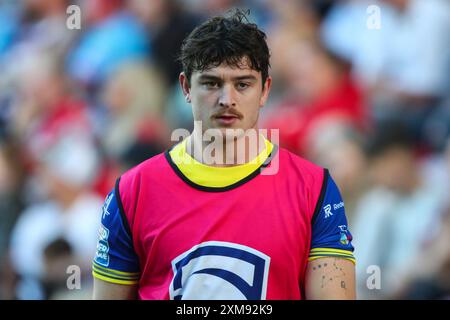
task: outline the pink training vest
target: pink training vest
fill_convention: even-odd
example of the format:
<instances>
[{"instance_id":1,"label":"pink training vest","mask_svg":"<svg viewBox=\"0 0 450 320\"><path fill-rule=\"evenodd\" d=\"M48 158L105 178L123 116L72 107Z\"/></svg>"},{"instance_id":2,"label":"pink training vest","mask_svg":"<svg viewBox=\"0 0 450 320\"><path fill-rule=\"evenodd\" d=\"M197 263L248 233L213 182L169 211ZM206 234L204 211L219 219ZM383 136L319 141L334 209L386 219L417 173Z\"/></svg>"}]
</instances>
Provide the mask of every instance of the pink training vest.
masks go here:
<instances>
[{"instance_id":1,"label":"pink training vest","mask_svg":"<svg viewBox=\"0 0 450 320\"><path fill-rule=\"evenodd\" d=\"M125 173L121 178L119 186L120 197L132 235L134 248L139 258L140 270L139 299L162 299L179 298L182 291L188 294L186 285L189 274L200 277L207 273L217 275L211 278L234 280L233 271L242 272L242 278L249 277L248 283L236 280L236 286L243 288L242 292L249 292L247 298L284 299L303 299L305 273L311 242L311 220L317 205L324 177L324 169L305 160L280 147L266 171L278 160L279 168L278 173L271 175L258 174L254 178L231 190L216 192L198 190L187 183L174 171L163 153L154 157ZM208 267L212 262L206 258L200 263L199 257L206 254L223 258L225 271L218 275L217 266ZM202 281L203 286L214 285L214 281ZM180 274L176 276L175 269L177 260ZM196 246L205 248L196 251Z\"/></svg>"}]
</instances>

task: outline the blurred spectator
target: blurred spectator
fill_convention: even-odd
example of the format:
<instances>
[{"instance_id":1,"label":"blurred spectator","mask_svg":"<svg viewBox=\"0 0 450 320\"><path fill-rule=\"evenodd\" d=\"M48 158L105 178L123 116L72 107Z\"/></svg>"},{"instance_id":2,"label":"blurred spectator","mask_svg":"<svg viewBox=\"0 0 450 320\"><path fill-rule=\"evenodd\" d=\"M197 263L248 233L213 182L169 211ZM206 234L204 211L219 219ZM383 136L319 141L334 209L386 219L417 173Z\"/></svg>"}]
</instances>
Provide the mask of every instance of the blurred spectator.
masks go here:
<instances>
[{"instance_id":1,"label":"blurred spectator","mask_svg":"<svg viewBox=\"0 0 450 320\"><path fill-rule=\"evenodd\" d=\"M315 10L321 18L321 19L326 16L330 9L332 8L336 1L332 0L314 0L316 1L312 1L312 6L313 6Z\"/></svg>"},{"instance_id":2,"label":"blurred spectator","mask_svg":"<svg viewBox=\"0 0 450 320\"><path fill-rule=\"evenodd\" d=\"M39 282L43 275L44 269L43 253L46 246L59 237L65 238L73 248L77 259L77 264L83 269L89 269L91 260L95 251L97 232L99 225L102 199L93 194L89 190L99 164L97 153L92 144L81 135L67 136L60 140L42 157L38 172L39 186L46 192L48 200L31 204L21 215L13 231L11 242L11 255L14 268L21 277L22 281L18 289L18 298L33 299L43 297L43 292Z\"/></svg>"},{"instance_id":3,"label":"blurred spectator","mask_svg":"<svg viewBox=\"0 0 450 320\"><path fill-rule=\"evenodd\" d=\"M8 40L8 45L2 56L0 49L0 67L2 70L2 78L0 82L0 86L5 86L5 81L14 78L21 68L21 63L16 62L29 60L36 55L40 55L43 52L51 52L53 56L61 56L66 54L68 49L76 35L76 33L66 27L66 10L69 0L27 0L20 4L4 6L0 6L0 15L10 13L5 23L2 19L2 31L5 32L4 41ZM8 22L16 19L21 22L15 29L8 31ZM3 29L3 22L6 26ZM9 39L7 32L10 32Z\"/></svg>"},{"instance_id":4,"label":"blurred spectator","mask_svg":"<svg viewBox=\"0 0 450 320\"><path fill-rule=\"evenodd\" d=\"M340 190L342 197L345 202L345 209L350 228L352 228L355 217L355 208L361 196L366 190L368 186L368 180L366 175L368 168L367 158L364 151L364 146L365 140L363 136L354 130L344 124L335 123L331 124L325 122L321 126L317 127L308 144L308 158L329 170Z\"/></svg>"},{"instance_id":5,"label":"blurred spectator","mask_svg":"<svg viewBox=\"0 0 450 320\"><path fill-rule=\"evenodd\" d=\"M368 151L370 162L369 176L373 186L362 196L356 209L356 219L353 229L355 248L355 255L358 262L357 269L358 290L360 298L390 298L402 286L401 277L409 268L422 249L423 242L429 238L433 228L445 203L446 195L439 190L448 190L445 185L438 185L425 176L423 170L415 156L413 141L410 134L401 123L387 123L378 130L368 145ZM366 268L371 265L379 266L381 270L381 290L369 290L366 286Z\"/></svg>"},{"instance_id":6,"label":"blurred spectator","mask_svg":"<svg viewBox=\"0 0 450 320\"><path fill-rule=\"evenodd\" d=\"M181 65L177 60L182 42L187 35L192 31L199 21L205 18L196 10L192 11L192 4L174 0L128 0L128 4L131 11L138 17L141 22L145 26L152 49L151 56L152 65L157 68L160 73L158 82L168 87L167 104L164 109L164 114L167 118L168 124L170 128L189 128L192 122L192 113L189 106L185 102L184 97L181 93L178 78L181 71Z\"/></svg>"},{"instance_id":7,"label":"blurred spectator","mask_svg":"<svg viewBox=\"0 0 450 320\"><path fill-rule=\"evenodd\" d=\"M2 31L5 41L9 39L10 47L10 51L6 51L6 57L7 61L5 65L8 68L8 62L14 61L19 56L30 54L34 51L45 50L50 50L56 55L61 55L66 53L68 48L76 35L76 33L66 27L66 9L71 1L67 0L26 0L19 4L3 6L0 8L0 12L11 13L5 21L5 27L3 28L4 21L2 19ZM18 27L14 27L14 19L21 19Z\"/></svg>"},{"instance_id":8,"label":"blurred spectator","mask_svg":"<svg viewBox=\"0 0 450 320\"><path fill-rule=\"evenodd\" d=\"M68 241L63 238L57 238L46 246L43 253L44 269L42 280L44 290L45 298L50 300L85 299L91 299L92 296L91 291L92 290L90 269L86 269L79 274L74 273L78 271L77 258L72 247ZM68 287L68 284L72 285L73 287ZM74 278L79 276L79 279ZM80 286L74 286L76 284Z\"/></svg>"},{"instance_id":9,"label":"blurred spectator","mask_svg":"<svg viewBox=\"0 0 450 320\"><path fill-rule=\"evenodd\" d=\"M436 235L430 236L428 240L424 245L421 251L405 274L398 275L403 279L403 286L395 293L394 298L403 299L450 299L450 209L448 209L437 222L439 227Z\"/></svg>"},{"instance_id":10,"label":"blurred spectator","mask_svg":"<svg viewBox=\"0 0 450 320\"><path fill-rule=\"evenodd\" d=\"M17 35L19 27L19 12L17 4L14 4L13 1L3 1L0 5L0 21L2 21L2 28L0 28L0 56L6 52L12 44L16 35Z\"/></svg>"},{"instance_id":11,"label":"blurred spectator","mask_svg":"<svg viewBox=\"0 0 450 320\"><path fill-rule=\"evenodd\" d=\"M70 244L63 238L59 238L54 240L46 246L43 252L44 271L42 279L45 299L53 298L58 291L67 290L66 280L68 276L66 272L68 266L76 264L76 260L73 254L73 250Z\"/></svg>"},{"instance_id":12,"label":"blurred spectator","mask_svg":"<svg viewBox=\"0 0 450 320\"><path fill-rule=\"evenodd\" d=\"M243 2L240 0L212 0L208 1L200 0L186 0L186 8L195 13L200 13L205 16L213 16L218 14L222 14L236 6L237 6Z\"/></svg>"},{"instance_id":13,"label":"blurred spectator","mask_svg":"<svg viewBox=\"0 0 450 320\"><path fill-rule=\"evenodd\" d=\"M20 46L25 46L25 49L29 49L29 46L37 50L47 49L53 51L53 54L60 55L64 54L76 35L76 33L66 27L66 21L67 17L66 12L67 7L71 4L71 0L26 0L24 3L24 14L23 19L31 21L29 27L21 41Z\"/></svg>"},{"instance_id":14,"label":"blurred spectator","mask_svg":"<svg viewBox=\"0 0 450 320\"><path fill-rule=\"evenodd\" d=\"M447 206L442 215L435 221L433 231L424 243L420 254L418 255L405 274L399 275L402 279L403 286L395 293L395 298L406 299L450 299L450 201L448 198L448 190L450 187L450 134L448 137L446 150L441 160L443 166L437 165L433 160L432 173L432 179L439 185L443 187L442 194L445 197ZM435 170L440 167L442 170Z\"/></svg>"},{"instance_id":15,"label":"blurred spectator","mask_svg":"<svg viewBox=\"0 0 450 320\"><path fill-rule=\"evenodd\" d=\"M308 156L308 142L316 128L326 123L330 126L337 123L341 123L360 131L365 129L368 122L362 95L357 85L348 74L345 63L328 52L315 42L309 41L304 41L290 45L286 52L285 58L291 67L286 72L286 86L285 91L286 99L273 108L273 114L266 115L268 119L263 126L271 128L280 128L280 144L294 152L304 156Z\"/></svg>"},{"instance_id":16,"label":"blurred spectator","mask_svg":"<svg viewBox=\"0 0 450 320\"><path fill-rule=\"evenodd\" d=\"M430 112L427 117L423 122L422 130L421 141L424 145L428 146L429 150L439 153L443 152L445 150L447 141L450 136L450 91L447 99L446 99Z\"/></svg>"},{"instance_id":17,"label":"blurred spectator","mask_svg":"<svg viewBox=\"0 0 450 320\"><path fill-rule=\"evenodd\" d=\"M101 133L102 143L108 157L124 163L127 169L162 151L169 145L163 142L168 139L169 135L163 116L166 96L166 89L160 81L159 73L149 64L137 63L124 64L107 79L102 95L104 104L108 109L110 117L108 124Z\"/></svg>"},{"instance_id":18,"label":"blurred spectator","mask_svg":"<svg viewBox=\"0 0 450 320\"><path fill-rule=\"evenodd\" d=\"M24 174L17 146L16 146L2 142L0 142L0 258L6 255L7 250L9 243L9 238L11 230L22 208L22 202L20 190L23 186Z\"/></svg>"},{"instance_id":19,"label":"blurred spectator","mask_svg":"<svg viewBox=\"0 0 450 320\"><path fill-rule=\"evenodd\" d=\"M367 11L372 1L342 1L335 6L327 17L322 27L322 35L327 46L334 52L352 62L356 75L362 80L370 95L373 116L379 121L394 119L405 119L417 142L423 142L424 124L442 99L447 96L450 89L450 43L447 36L450 31L450 3L446 0L385 0L375 4L379 8L380 28L374 29L367 25L372 18Z\"/></svg>"},{"instance_id":20,"label":"blurred spectator","mask_svg":"<svg viewBox=\"0 0 450 320\"><path fill-rule=\"evenodd\" d=\"M147 37L142 27L131 14L125 10L125 0L90 0L88 1L83 1L82 11L86 19L85 23L87 28L79 41L71 51L67 58L68 68L68 73L76 80L90 89L95 90L108 75L111 72L122 63L130 60L139 59L148 55L150 48L147 41Z\"/></svg>"},{"instance_id":21,"label":"blurred spectator","mask_svg":"<svg viewBox=\"0 0 450 320\"><path fill-rule=\"evenodd\" d=\"M271 49L271 75L274 79L272 87L271 100L276 99L280 94L284 96L285 87L289 85L287 77L293 64L291 52L296 46L309 41L314 41L319 25L318 17L308 4L303 1L298 1L290 0L281 2L274 0L269 0L267 3L267 9L271 12L273 16L267 30L268 44ZM295 60L295 66L299 61Z\"/></svg>"},{"instance_id":22,"label":"blurred spectator","mask_svg":"<svg viewBox=\"0 0 450 320\"><path fill-rule=\"evenodd\" d=\"M47 149L66 134L82 133L88 135L92 135L93 131L87 107L85 103L71 92L59 58L46 51L41 51L23 61L16 77L17 95L14 104L14 110L10 124L10 131L23 146L27 157L28 164L32 166L35 159L46 153Z\"/></svg>"},{"instance_id":23,"label":"blurred spectator","mask_svg":"<svg viewBox=\"0 0 450 320\"><path fill-rule=\"evenodd\" d=\"M19 280L17 274L12 266L10 257L6 253L6 255L0 257L0 300L13 300L18 298L16 294L16 288Z\"/></svg>"},{"instance_id":24,"label":"blurred spectator","mask_svg":"<svg viewBox=\"0 0 450 320\"><path fill-rule=\"evenodd\" d=\"M199 16L187 11L182 7L181 3L175 0L128 0L130 9L140 20L146 27L150 37L149 41L152 48L151 56L153 64L159 68L162 73L159 81L166 79L168 85L172 86L178 83L178 77L181 70L181 65L176 58L178 54L183 40L194 28L200 20Z\"/></svg>"},{"instance_id":25,"label":"blurred spectator","mask_svg":"<svg viewBox=\"0 0 450 320\"><path fill-rule=\"evenodd\" d=\"M12 103L17 98L15 90L18 84L14 83L26 62L34 59L36 64L43 52L51 52L52 56L62 56L66 54L69 47L76 36L76 32L66 28L66 10L69 0L28 0L23 2L3 1L0 5L0 21L2 21L2 27L0 31L0 47L4 46L0 51L0 69L2 73L0 80L0 134L4 135L12 113L16 112Z\"/></svg>"},{"instance_id":26,"label":"blurred spectator","mask_svg":"<svg viewBox=\"0 0 450 320\"><path fill-rule=\"evenodd\" d=\"M341 1L333 9L323 24L323 34L326 44L335 52L353 62L357 73L371 85L378 83L386 88L385 93L423 97L439 97L448 92L450 83L449 74L449 65L450 45L448 41L448 33L450 29L450 3L445 0L385 0L376 4L380 8L381 18L380 29L369 29L366 22L369 16L366 10L372 3L368 1Z\"/></svg>"}]
</instances>

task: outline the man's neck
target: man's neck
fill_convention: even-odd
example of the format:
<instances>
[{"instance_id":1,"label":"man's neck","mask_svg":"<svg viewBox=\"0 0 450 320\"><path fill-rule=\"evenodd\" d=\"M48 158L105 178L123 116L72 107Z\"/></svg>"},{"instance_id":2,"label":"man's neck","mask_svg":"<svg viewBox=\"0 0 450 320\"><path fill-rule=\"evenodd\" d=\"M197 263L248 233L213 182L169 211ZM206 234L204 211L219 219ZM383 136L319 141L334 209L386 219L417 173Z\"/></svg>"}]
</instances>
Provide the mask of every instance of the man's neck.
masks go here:
<instances>
[{"instance_id":1,"label":"man's neck","mask_svg":"<svg viewBox=\"0 0 450 320\"><path fill-rule=\"evenodd\" d=\"M186 152L196 160L208 166L221 167L229 167L248 163L257 158L257 157L266 147L265 138L261 134L256 133L255 139L249 139L246 135L237 137L231 137L230 139L224 138L216 142L204 141L201 134L198 134L194 131L187 139Z\"/></svg>"}]
</instances>

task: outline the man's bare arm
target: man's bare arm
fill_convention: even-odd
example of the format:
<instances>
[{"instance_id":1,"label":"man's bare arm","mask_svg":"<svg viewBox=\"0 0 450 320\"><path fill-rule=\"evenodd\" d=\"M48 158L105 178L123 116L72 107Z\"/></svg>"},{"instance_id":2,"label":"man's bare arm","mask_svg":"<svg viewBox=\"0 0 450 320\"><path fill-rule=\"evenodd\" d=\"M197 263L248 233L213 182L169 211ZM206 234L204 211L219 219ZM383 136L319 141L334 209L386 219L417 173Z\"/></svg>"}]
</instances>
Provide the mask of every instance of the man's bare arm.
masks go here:
<instances>
[{"instance_id":1,"label":"man's bare arm","mask_svg":"<svg viewBox=\"0 0 450 320\"><path fill-rule=\"evenodd\" d=\"M355 265L350 261L342 258L327 257L313 260L308 263L306 274L306 299L315 300L327 299L346 300L352 300L356 298L355 285Z\"/></svg>"},{"instance_id":2,"label":"man's bare arm","mask_svg":"<svg viewBox=\"0 0 450 320\"><path fill-rule=\"evenodd\" d=\"M137 285L131 285L117 284L104 281L94 277L94 281L93 298L95 300L130 300L137 299Z\"/></svg>"}]
</instances>

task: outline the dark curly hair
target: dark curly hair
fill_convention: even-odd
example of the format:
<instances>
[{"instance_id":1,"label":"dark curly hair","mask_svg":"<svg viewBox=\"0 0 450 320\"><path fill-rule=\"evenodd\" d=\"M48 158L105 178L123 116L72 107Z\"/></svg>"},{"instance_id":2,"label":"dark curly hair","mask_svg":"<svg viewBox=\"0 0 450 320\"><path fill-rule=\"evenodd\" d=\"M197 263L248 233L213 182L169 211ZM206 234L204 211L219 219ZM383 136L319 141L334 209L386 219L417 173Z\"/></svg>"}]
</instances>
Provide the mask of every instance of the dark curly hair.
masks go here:
<instances>
[{"instance_id":1,"label":"dark curly hair","mask_svg":"<svg viewBox=\"0 0 450 320\"><path fill-rule=\"evenodd\" d=\"M189 84L193 71L202 71L218 66L224 62L230 66L241 67L241 58L248 57L249 67L261 73L263 86L268 76L268 70L270 66L270 55L266 40L266 34L258 28L256 24L249 22L247 18L248 13L237 8L229 17L219 16L211 18L194 29L183 42L181 48L181 52L178 58L182 65Z\"/></svg>"}]
</instances>

